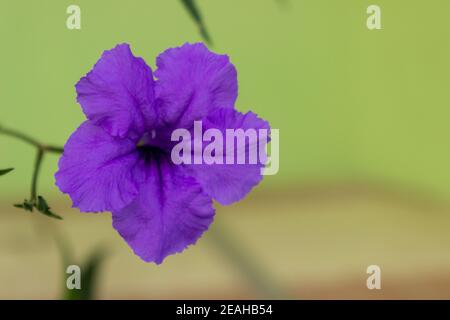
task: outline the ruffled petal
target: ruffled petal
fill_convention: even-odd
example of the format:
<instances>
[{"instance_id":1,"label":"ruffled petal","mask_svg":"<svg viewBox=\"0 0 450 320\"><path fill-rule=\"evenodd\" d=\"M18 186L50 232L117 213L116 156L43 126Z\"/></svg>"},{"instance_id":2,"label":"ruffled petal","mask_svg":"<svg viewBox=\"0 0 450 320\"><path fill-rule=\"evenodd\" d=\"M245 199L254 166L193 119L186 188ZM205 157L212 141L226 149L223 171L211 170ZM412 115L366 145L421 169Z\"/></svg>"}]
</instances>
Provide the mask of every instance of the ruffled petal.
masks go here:
<instances>
[{"instance_id":1,"label":"ruffled petal","mask_svg":"<svg viewBox=\"0 0 450 320\"><path fill-rule=\"evenodd\" d=\"M88 120L81 125L70 137L64 148L64 152L59 162L59 171L55 174L56 184L63 193L67 193L72 199L74 207L78 207L82 212L93 212L117 210L128 204L137 196L141 173L140 156L136 149L136 143L129 139L123 139L111 136L101 128L93 124Z\"/></svg>"},{"instance_id":2,"label":"ruffled petal","mask_svg":"<svg viewBox=\"0 0 450 320\"><path fill-rule=\"evenodd\" d=\"M156 95L158 102L158 110L163 124L175 127L189 128L193 125L193 121L200 119L216 108L234 108L238 90L236 69L230 62L228 56L215 54L208 50L201 42L197 44L186 44L180 47L168 49L157 58L156 80Z\"/></svg>"},{"instance_id":3,"label":"ruffled petal","mask_svg":"<svg viewBox=\"0 0 450 320\"><path fill-rule=\"evenodd\" d=\"M245 197L248 192L262 180L261 170L265 165L267 158L265 147L270 138L270 128L269 123L261 119L255 114L251 112L244 114L232 109L218 109L206 117L202 121L204 136L208 129L216 129L220 131L223 139L223 151L215 152L213 157L221 161L218 163L206 164L203 158L200 164L183 165L188 171L201 185L206 193L223 205L227 205L240 200ZM227 150L227 143L226 141L227 129L243 129L244 133L247 129L255 129L255 136L251 139L245 139L245 148L240 148L237 139L234 139L234 148L230 148L233 152L234 156L231 164L227 162L227 155L231 154ZM193 151L194 154L201 154L205 159L205 151L210 142L202 143L202 150ZM250 162L250 154L256 155L255 161ZM238 157L243 157L245 163L239 164ZM259 128L266 132L266 136L260 135Z\"/></svg>"},{"instance_id":4,"label":"ruffled petal","mask_svg":"<svg viewBox=\"0 0 450 320\"><path fill-rule=\"evenodd\" d=\"M147 166L147 180L142 187L138 197L128 206L122 210L113 212L113 226L125 240L137 255L145 261L160 264L168 255L183 251L187 246L195 243L208 228L213 221L214 211L211 198L205 194L200 186L193 178L185 177L178 168L165 159L152 159Z\"/></svg>"},{"instance_id":5,"label":"ruffled petal","mask_svg":"<svg viewBox=\"0 0 450 320\"><path fill-rule=\"evenodd\" d=\"M76 84L77 100L88 118L114 136L124 137L132 134L137 135L141 134L147 123L152 124L156 119L153 102L154 98L154 83L151 70L142 58L138 58L133 55L128 44L121 44L108 51L105 51L92 70Z\"/></svg>"}]
</instances>

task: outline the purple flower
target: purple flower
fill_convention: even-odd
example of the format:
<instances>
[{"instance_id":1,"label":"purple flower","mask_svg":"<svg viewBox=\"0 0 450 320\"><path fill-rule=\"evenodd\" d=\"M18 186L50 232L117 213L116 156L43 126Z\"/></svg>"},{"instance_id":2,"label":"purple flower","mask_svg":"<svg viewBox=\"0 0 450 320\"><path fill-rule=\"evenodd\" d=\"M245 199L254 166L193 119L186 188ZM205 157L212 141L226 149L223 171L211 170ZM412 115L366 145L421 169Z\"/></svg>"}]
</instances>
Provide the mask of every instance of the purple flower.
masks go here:
<instances>
[{"instance_id":1,"label":"purple flower","mask_svg":"<svg viewBox=\"0 0 450 320\"><path fill-rule=\"evenodd\" d=\"M225 133L226 129L240 128L269 129L269 124L252 113L242 114L234 109L238 89L236 70L227 56L212 53L202 44L188 44L167 50L158 57L154 80L151 68L140 58L135 57L127 44L120 44L109 51L105 51L92 70L76 84L77 99L88 119L71 135L65 146L64 153L59 162L59 171L55 174L57 186L71 197L74 206L85 212L112 211L113 226L136 253L145 261L161 263L167 255L183 251L187 246L196 242L212 223L215 212L212 203L213 198L221 204L230 204L243 198L262 178L260 170L263 164L174 164L171 158L171 150L176 143L171 140L171 134L175 129L184 128L191 131L195 121L200 120L208 127L214 127Z\"/></svg>"}]
</instances>

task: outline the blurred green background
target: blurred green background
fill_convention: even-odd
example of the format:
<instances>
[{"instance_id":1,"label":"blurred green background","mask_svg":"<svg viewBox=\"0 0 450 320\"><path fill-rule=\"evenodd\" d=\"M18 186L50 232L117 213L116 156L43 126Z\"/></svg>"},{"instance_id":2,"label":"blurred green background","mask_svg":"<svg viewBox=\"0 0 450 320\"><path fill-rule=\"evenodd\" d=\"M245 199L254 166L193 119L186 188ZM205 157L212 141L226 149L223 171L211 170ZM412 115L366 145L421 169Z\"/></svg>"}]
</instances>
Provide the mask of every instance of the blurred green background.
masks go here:
<instances>
[{"instance_id":1,"label":"blurred green background","mask_svg":"<svg viewBox=\"0 0 450 320\"><path fill-rule=\"evenodd\" d=\"M267 176L248 198L235 205L217 210L217 224L197 245L157 266L145 264L136 257L110 226L110 215L82 215L70 208L70 202L53 186L58 157L51 155L46 157L38 188L65 220L61 222L17 210L10 206L28 195L35 149L0 135L0 168L15 167L15 171L0 179L0 298L58 298L64 269L50 233L57 232L67 234L80 260L100 243L106 243L112 250L99 280L98 298L205 298L209 297L380 298L450 298L450 167L449 119L450 85L450 2L446 0L412 1L316 0L212 0L198 2L213 41L212 51L228 54L238 69L239 81L238 110L253 110L280 130L280 172L274 176ZM202 40L194 23L180 2L173 0L131 0L127 1L87 0L67 1L63 0L15 1L0 0L0 107L2 124L25 132L45 142L61 145L85 118L75 100L74 84L92 67L103 51L121 42L129 42L135 54L143 57L153 68L156 56L166 48ZM273 290L262 291L257 279L248 279L248 271L223 253L212 238L218 227L227 234L260 271ZM383 276L381 291L370 291L365 287L366 267L371 264L381 265ZM366 26L366 8L375 2L382 10L382 30L369 31ZM66 9L71 3L81 6L82 30L68 30Z\"/></svg>"}]
</instances>

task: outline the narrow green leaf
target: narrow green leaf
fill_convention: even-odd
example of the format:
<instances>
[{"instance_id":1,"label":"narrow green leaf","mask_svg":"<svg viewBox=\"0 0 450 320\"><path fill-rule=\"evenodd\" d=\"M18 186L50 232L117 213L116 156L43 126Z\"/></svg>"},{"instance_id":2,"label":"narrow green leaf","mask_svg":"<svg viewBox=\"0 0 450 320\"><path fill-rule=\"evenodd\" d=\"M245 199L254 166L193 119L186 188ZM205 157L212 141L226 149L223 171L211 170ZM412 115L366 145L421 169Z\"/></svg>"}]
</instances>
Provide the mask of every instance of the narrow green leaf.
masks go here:
<instances>
[{"instance_id":1,"label":"narrow green leaf","mask_svg":"<svg viewBox=\"0 0 450 320\"><path fill-rule=\"evenodd\" d=\"M41 213L51 218L53 218L58 220L62 220L64 219L60 216L49 210L45 211L43 211L37 210Z\"/></svg>"},{"instance_id":2,"label":"narrow green leaf","mask_svg":"<svg viewBox=\"0 0 450 320\"><path fill-rule=\"evenodd\" d=\"M210 37L200 11L196 2L196 0L181 0L181 1L198 27L200 33L203 38L208 44L212 44L212 41Z\"/></svg>"},{"instance_id":3,"label":"narrow green leaf","mask_svg":"<svg viewBox=\"0 0 450 320\"><path fill-rule=\"evenodd\" d=\"M42 196L38 196L37 201L36 205L35 203L35 208L40 212L43 214L56 219L62 220L63 218L60 216L52 212L46 201Z\"/></svg>"},{"instance_id":4,"label":"narrow green leaf","mask_svg":"<svg viewBox=\"0 0 450 320\"><path fill-rule=\"evenodd\" d=\"M90 300L95 298L99 275L101 266L102 266L107 255L107 251L103 248L98 248L92 253L81 267L81 290L70 290L66 288L65 289L64 299L68 300Z\"/></svg>"},{"instance_id":5,"label":"narrow green leaf","mask_svg":"<svg viewBox=\"0 0 450 320\"><path fill-rule=\"evenodd\" d=\"M0 169L0 176L4 175L14 170L14 168L10 168L6 169Z\"/></svg>"},{"instance_id":6,"label":"narrow green leaf","mask_svg":"<svg viewBox=\"0 0 450 320\"><path fill-rule=\"evenodd\" d=\"M27 211L32 212L33 210L33 204L32 202L28 200L24 200L24 202L20 204L14 204L14 207L23 209Z\"/></svg>"},{"instance_id":7,"label":"narrow green leaf","mask_svg":"<svg viewBox=\"0 0 450 320\"><path fill-rule=\"evenodd\" d=\"M63 219L62 217L52 212L46 201L42 196L38 196L36 200L24 200L24 202L20 204L14 204L14 207L23 209L27 211L31 212L35 209L39 212L49 217L61 220Z\"/></svg>"}]
</instances>

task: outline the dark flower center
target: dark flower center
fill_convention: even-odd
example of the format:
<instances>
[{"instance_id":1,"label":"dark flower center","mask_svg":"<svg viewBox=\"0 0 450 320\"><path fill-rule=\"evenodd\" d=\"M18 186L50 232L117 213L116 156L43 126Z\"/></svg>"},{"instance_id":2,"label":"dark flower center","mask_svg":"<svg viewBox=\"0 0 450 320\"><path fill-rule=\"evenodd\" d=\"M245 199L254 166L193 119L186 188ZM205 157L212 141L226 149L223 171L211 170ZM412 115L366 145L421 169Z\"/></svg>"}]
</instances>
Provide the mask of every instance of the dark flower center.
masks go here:
<instances>
[{"instance_id":1,"label":"dark flower center","mask_svg":"<svg viewBox=\"0 0 450 320\"><path fill-rule=\"evenodd\" d=\"M163 146L159 140L155 138L157 136L153 130L151 133L147 133L143 135L143 136L139 141L136 146L136 148L140 155L145 161L149 161L153 159L157 160L164 156L168 154L168 152Z\"/></svg>"}]
</instances>

